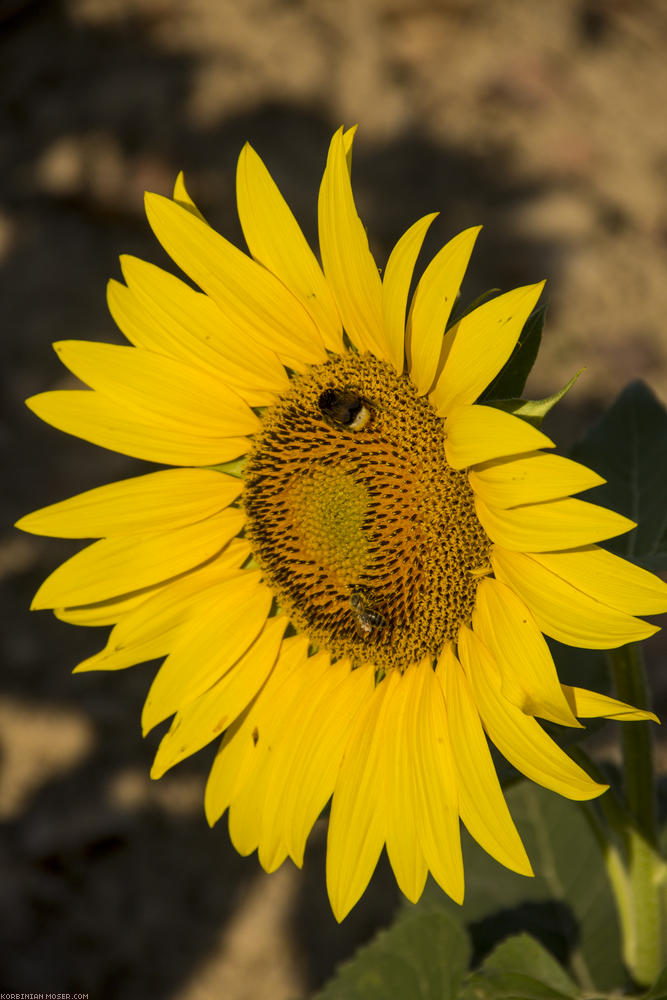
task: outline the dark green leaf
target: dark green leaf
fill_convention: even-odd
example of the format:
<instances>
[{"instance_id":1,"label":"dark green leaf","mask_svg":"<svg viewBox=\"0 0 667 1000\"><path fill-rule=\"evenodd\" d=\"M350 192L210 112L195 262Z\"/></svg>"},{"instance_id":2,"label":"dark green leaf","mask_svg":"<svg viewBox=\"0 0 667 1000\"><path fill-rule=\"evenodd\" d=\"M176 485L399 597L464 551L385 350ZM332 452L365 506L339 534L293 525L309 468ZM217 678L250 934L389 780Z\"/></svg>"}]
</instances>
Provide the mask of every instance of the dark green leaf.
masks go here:
<instances>
[{"instance_id":1,"label":"dark green leaf","mask_svg":"<svg viewBox=\"0 0 667 1000\"><path fill-rule=\"evenodd\" d=\"M590 466L607 480L606 484L595 489L594 498L595 502L628 516L638 523L637 529L604 543L613 551L658 570L667 568L667 411L645 384L638 381L626 387L612 405L572 450L572 457Z\"/></svg>"},{"instance_id":2,"label":"dark green leaf","mask_svg":"<svg viewBox=\"0 0 667 1000\"><path fill-rule=\"evenodd\" d=\"M667 996L667 966L659 975L647 993L642 996L641 1000L664 1000Z\"/></svg>"},{"instance_id":3,"label":"dark green leaf","mask_svg":"<svg viewBox=\"0 0 667 1000\"><path fill-rule=\"evenodd\" d=\"M417 913L411 913L401 919L391 928L380 933L371 944L360 950L353 960L341 966L335 977L317 996L316 1000L453 1000L458 997L464 974L467 970L470 956L470 947L467 935L459 922L439 909L425 909Z\"/></svg>"},{"instance_id":4,"label":"dark green leaf","mask_svg":"<svg viewBox=\"0 0 667 1000\"><path fill-rule=\"evenodd\" d=\"M507 399L520 396L535 362L538 353L547 307L543 306L534 311L526 322L511 356L503 368L482 396L481 403L488 400Z\"/></svg>"},{"instance_id":5,"label":"dark green leaf","mask_svg":"<svg viewBox=\"0 0 667 1000\"><path fill-rule=\"evenodd\" d=\"M477 963L510 934L528 932L540 942L586 991L620 988L626 983L616 913L600 849L580 806L525 781L507 790L507 800L535 871L535 879L521 877L500 866L466 836L464 844L464 859L466 875L466 899L461 909L449 900L431 883L426 887L425 902L431 906L438 898L444 910L460 915L471 935Z\"/></svg>"},{"instance_id":6,"label":"dark green leaf","mask_svg":"<svg viewBox=\"0 0 667 1000\"><path fill-rule=\"evenodd\" d=\"M527 934L520 934L501 943L485 961L479 970L470 977L461 995L461 1000L543 1000L575 1000L579 995L578 988L558 963L536 939Z\"/></svg>"}]
</instances>

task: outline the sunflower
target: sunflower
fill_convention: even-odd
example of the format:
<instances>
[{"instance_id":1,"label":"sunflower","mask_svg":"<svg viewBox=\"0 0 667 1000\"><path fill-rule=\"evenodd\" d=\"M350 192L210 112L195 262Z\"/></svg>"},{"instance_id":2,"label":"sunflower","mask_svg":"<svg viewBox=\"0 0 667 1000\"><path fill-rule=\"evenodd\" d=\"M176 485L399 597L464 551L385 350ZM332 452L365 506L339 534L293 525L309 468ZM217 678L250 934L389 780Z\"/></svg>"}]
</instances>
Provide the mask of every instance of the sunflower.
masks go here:
<instances>
[{"instance_id":1,"label":"sunflower","mask_svg":"<svg viewBox=\"0 0 667 1000\"><path fill-rule=\"evenodd\" d=\"M484 849L509 869L530 876L530 863L504 800L487 740L526 777L570 799L587 800L604 791L548 736L537 719L580 728L579 718L656 718L606 696L560 683L544 634L574 647L609 648L644 639L657 629L635 617L667 610L667 585L595 544L635 526L618 514L572 496L603 482L591 469L549 452L554 443L533 425L477 399L508 360L544 286L537 283L495 296L452 322L452 311L479 229L473 227L452 238L429 262L409 299L416 261L434 214L419 220L397 241L381 277L353 202L349 164L353 129L332 138L319 195L320 265L260 157L246 144L237 163L237 205L249 256L208 226L178 177L173 199L147 194L147 218L163 248L197 287L134 257L121 258L125 283L109 283L109 310L132 347L70 341L54 345L65 366L91 390L51 391L29 399L31 410L54 427L113 451L173 467L100 487L29 515L18 522L23 531L97 540L56 569L38 589L32 608L51 608L64 622L112 627L106 647L75 670L116 670L164 656L142 711L144 732L174 716L154 758L153 778L221 736L206 788L205 812L212 825L228 810L230 837L243 856L255 851L268 872L290 857L301 866L308 834L330 798L326 881L334 914L342 920L364 891L385 846L401 892L415 901L429 873L458 902L464 894L460 820Z\"/></svg>"}]
</instances>

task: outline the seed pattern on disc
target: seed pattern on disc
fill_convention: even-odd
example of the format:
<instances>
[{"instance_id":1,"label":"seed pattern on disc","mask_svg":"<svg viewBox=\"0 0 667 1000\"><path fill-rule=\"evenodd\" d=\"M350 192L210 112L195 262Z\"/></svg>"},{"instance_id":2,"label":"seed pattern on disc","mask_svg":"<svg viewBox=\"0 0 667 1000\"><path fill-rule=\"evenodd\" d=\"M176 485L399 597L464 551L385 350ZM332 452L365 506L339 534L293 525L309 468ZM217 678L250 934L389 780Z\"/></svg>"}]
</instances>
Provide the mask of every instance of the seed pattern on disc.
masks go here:
<instances>
[{"instance_id":1,"label":"seed pattern on disc","mask_svg":"<svg viewBox=\"0 0 667 1000\"><path fill-rule=\"evenodd\" d=\"M445 424L405 376L398 376L391 366L369 355L346 354L295 377L290 389L276 405L266 410L244 473L243 501L255 557L279 603L298 629L336 656L349 655L355 663L373 661L380 670L403 669L427 655L436 657L447 641L456 638L460 624L471 620L478 578L487 570L490 542L476 516L472 494L465 473L452 469L446 462L444 448ZM362 400L370 416L354 429L334 420L320 401L328 401L334 390Z\"/></svg>"}]
</instances>

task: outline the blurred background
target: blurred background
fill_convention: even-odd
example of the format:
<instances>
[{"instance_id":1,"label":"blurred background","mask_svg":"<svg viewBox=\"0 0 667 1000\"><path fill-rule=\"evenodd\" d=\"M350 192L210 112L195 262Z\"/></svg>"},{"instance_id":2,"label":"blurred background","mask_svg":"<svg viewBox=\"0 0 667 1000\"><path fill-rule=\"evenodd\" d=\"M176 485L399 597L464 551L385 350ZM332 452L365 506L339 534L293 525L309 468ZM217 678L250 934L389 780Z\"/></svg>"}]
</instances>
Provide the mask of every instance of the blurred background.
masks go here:
<instances>
[{"instance_id":1,"label":"blurred background","mask_svg":"<svg viewBox=\"0 0 667 1000\"><path fill-rule=\"evenodd\" d=\"M213 746L154 784L147 777L160 732L142 742L138 718L155 664L112 675L70 675L71 667L105 643L99 630L76 629L25 609L42 578L73 550L71 544L19 535L9 527L20 514L101 483L148 470L145 466L51 431L22 407L26 395L75 384L59 366L49 344L62 338L120 340L105 307L105 285L124 251L167 265L142 216L143 190L169 194L179 168L210 221L236 242L241 239L234 203L235 160L246 139L262 154L310 238L315 241L316 195L330 135L341 124L359 123L352 180L378 263L384 263L394 241L418 216L440 209L428 251L467 225L485 224L463 294L548 278L549 313L540 358L528 388L534 396L554 392L579 368L588 368L547 427L567 447L632 378L642 377L667 402L667 132L665 128L667 7L659 0L259 0L0 0L0 245L3 477L0 564L3 663L0 678L0 989L87 992L93 1000L306 998L391 915L398 902L392 879L382 864L369 892L341 927L330 914L324 887L324 821L312 835L303 873L287 865L271 877L232 851L224 821L209 832L203 815L202 792ZM657 637L648 648L659 707L665 708L664 641ZM618 732L612 726L599 752L614 756Z\"/></svg>"}]
</instances>

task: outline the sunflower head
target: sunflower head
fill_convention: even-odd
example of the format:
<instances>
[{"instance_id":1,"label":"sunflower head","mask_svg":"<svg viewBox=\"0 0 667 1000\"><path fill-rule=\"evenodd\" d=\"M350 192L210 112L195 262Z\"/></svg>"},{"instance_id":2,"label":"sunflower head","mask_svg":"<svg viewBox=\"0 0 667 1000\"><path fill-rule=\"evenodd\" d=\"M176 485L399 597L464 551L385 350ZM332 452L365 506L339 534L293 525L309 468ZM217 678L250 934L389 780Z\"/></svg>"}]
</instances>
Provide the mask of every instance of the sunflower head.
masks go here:
<instances>
[{"instance_id":1,"label":"sunflower head","mask_svg":"<svg viewBox=\"0 0 667 1000\"><path fill-rule=\"evenodd\" d=\"M295 378L291 389L267 415L262 432L255 441L244 474L243 504L248 518L247 531L257 560L285 613L314 643L336 656L349 656L354 667L371 660L378 671L403 670L427 656L435 659L448 641L455 640L460 624L471 621L477 580L489 570L490 543L476 515L473 495L465 475L447 465L443 422L425 397L419 397L409 379L372 355L349 353L324 363Z\"/></svg>"},{"instance_id":2,"label":"sunflower head","mask_svg":"<svg viewBox=\"0 0 667 1000\"><path fill-rule=\"evenodd\" d=\"M267 871L291 857L300 866L308 833L330 798L327 887L335 914L342 919L365 889L383 846L407 898L418 899L428 871L455 900L464 897L459 822L500 862L525 875L532 871L498 783L488 740L525 776L567 797L586 800L603 792L546 734L538 720L579 727L581 717L645 718L650 716L611 698L561 684L544 635L572 645L603 649L642 639L656 630L635 616L667 610L667 586L596 544L633 527L632 521L573 496L602 482L591 470L549 452L554 443L533 425L479 398L507 363L542 292L542 282L500 294L453 318L453 311L479 228L471 228L449 240L425 267L410 296L417 259L434 214L417 221L398 241L380 275L355 207L348 166L353 133L339 130L332 139L319 196L319 261L258 155L247 145L238 160L237 201L249 255L234 247L205 222L179 176L173 199L147 194L147 216L160 242L196 287L135 258L122 258L124 282L109 283L109 306L130 347L69 341L55 346L63 362L91 389L44 393L27 404L53 426L110 449L171 467L97 489L22 518L23 530L98 540L57 569L43 584L32 603L76 624L112 627L106 646L76 669L118 669L162 657L142 715L145 731L174 716L154 758L153 777L220 737L204 801L211 824L229 809L230 836L241 853L257 852Z\"/></svg>"}]
</instances>

